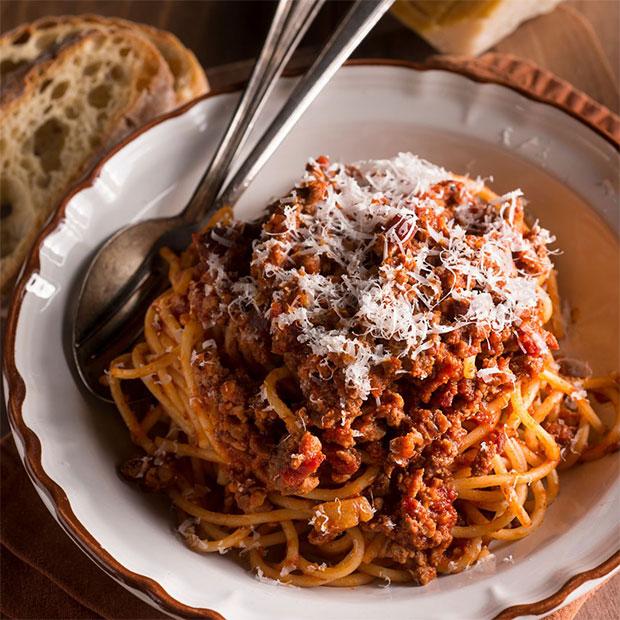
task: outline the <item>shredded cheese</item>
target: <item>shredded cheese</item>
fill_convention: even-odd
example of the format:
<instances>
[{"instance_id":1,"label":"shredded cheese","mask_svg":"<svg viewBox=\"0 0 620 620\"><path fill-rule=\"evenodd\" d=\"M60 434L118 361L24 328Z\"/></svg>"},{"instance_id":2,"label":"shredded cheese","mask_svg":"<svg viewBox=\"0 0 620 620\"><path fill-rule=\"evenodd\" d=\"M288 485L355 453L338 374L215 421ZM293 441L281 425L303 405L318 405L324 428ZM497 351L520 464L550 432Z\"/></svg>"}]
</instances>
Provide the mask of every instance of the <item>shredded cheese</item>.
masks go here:
<instances>
[{"instance_id":1,"label":"shredded cheese","mask_svg":"<svg viewBox=\"0 0 620 620\"><path fill-rule=\"evenodd\" d=\"M476 197L483 187L482 179L465 183L461 204L448 208L443 198L445 185L454 177L445 170L407 152L390 159L364 161L349 165L310 161L304 179L279 205L280 221L276 228L264 227L253 247L252 274L231 284L214 254L207 266L215 289L225 288L233 294L235 304L251 305L270 321L271 334L294 325L297 340L313 354L324 359L328 368L340 367L347 387L364 400L372 393L372 370L393 358L410 362L437 344L442 335L469 325L480 325L495 331L518 327L525 313L534 311L539 303L539 278L552 268L545 246L555 239L537 223L528 230L519 219L522 192L518 189L487 203ZM271 299L259 306L257 302L258 278L270 283ZM322 186L321 197L308 206L302 197L304 188ZM333 265L334 269L307 270L302 266L304 257ZM456 302L463 312L449 317L439 307L445 300ZM480 369L475 376L487 382L498 369ZM281 311L272 314L273 303L281 304ZM228 238L211 236L225 246ZM529 269L520 268L518 260L526 261ZM293 301L287 295L292 291L298 291Z\"/></svg>"}]
</instances>

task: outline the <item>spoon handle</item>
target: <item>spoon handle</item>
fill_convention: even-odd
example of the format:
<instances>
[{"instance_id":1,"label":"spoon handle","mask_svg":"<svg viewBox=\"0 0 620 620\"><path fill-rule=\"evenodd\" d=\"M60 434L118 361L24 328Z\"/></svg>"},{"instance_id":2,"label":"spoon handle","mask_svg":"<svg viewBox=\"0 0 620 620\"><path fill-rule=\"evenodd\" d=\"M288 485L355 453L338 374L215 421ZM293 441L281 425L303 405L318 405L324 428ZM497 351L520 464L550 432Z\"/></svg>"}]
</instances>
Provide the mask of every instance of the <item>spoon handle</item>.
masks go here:
<instances>
[{"instance_id":1,"label":"spoon handle","mask_svg":"<svg viewBox=\"0 0 620 620\"><path fill-rule=\"evenodd\" d=\"M205 219L222 206L235 204L279 145L312 102L335 73L390 6L394 0L357 0L345 17L311 67L295 86L286 103L237 171L213 206L205 215Z\"/></svg>"},{"instance_id":2,"label":"spoon handle","mask_svg":"<svg viewBox=\"0 0 620 620\"><path fill-rule=\"evenodd\" d=\"M232 161L245 142L261 110L293 52L325 0L280 0L277 7L265 42L250 79L206 172L182 214L183 219L189 222L198 220L204 210L213 204L226 178Z\"/></svg>"}]
</instances>

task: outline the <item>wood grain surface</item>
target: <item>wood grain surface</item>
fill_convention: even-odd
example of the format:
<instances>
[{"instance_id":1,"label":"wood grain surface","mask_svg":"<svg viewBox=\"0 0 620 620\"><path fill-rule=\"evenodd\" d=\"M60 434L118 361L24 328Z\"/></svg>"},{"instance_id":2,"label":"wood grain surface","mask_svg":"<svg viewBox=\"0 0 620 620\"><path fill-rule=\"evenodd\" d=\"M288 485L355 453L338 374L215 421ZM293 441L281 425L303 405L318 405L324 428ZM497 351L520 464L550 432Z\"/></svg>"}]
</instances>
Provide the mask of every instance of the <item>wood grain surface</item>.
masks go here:
<instances>
[{"instance_id":1,"label":"wood grain surface","mask_svg":"<svg viewBox=\"0 0 620 620\"><path fill-rule=\"evenodd\" d=\"M95 13L118 16L147 23L172 31L196 53L203 66L207 68L253 57L260 48L273 11L273 1L215 0L44 0L3 0L0 4L0 30L5 31L27 21L53 14ZM495 46L497 51L512 53L531 60L573 83L577 87L614 111L619 112L620 50L620 0L567 0L553 12L525 23L513 34ZM395 57L419 61L434 53L432 48L388 14L381 21L353 55L359 57ZM302 47L316 48L328 37L337 21L347 10L349 3L330 1L321 11L302 43Z\"/></svg>"},{"instance_id":2,"label":"wood grain surface","mask_svg":"<svg viewBox=\"0 0 620 620\"><path fill-rule=\"evenodd\" d=\"M248 59L256 55L263 41L273 10L273 3L269 1L215 0L147 0L137 1L115 0L1 0L0 5L0 30L4 32L22 23L47 15L90 13L122 17L151 24L173 32L194 51L205 68ZM494 49L527 58L567 80L616 113L620 111L620 0L567 0L552 13L527 22L514 33L499 43ZM433 49L390 15L386 15L355 53L355 57L391 57L422 61L433 53ZM620 574L592 594L554 615L554 620L617 620L620 616ZM303 41L301 55L311 55L332 32L335 24L348 8L349 2L327 2Z\"/></svg>"}]
</instances>

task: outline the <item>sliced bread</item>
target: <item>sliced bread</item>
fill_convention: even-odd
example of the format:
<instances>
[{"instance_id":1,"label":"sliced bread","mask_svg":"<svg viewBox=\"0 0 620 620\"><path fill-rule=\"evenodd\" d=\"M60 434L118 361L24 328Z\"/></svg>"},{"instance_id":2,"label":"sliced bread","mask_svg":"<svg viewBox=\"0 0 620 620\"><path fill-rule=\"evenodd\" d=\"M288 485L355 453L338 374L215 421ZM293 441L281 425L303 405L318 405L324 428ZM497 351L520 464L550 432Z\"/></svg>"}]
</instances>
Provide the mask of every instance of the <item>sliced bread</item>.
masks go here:
<instances>
[{"instance_id":1,"label":"sliced bread","mask_svg":"<svg viewBox=\"0 0 620 620\"><path fill-rule=\"evenodd\" d=\"M208 85L204 72L193 53L183 45L177 37L170 33L147 25L135 23L118 18L109 18L95 15L46 17L31 23L23 25L0 37L0 73L5 79L22 66L33 61L40 55L68 36L89 30L127 29L149 40L158 50L167 64L174 78L174 87L178 106L208 91Z\"/></svg>"},{"instance_id":2,"label":"sliced bread","mask_svg":"<svg viewBox=\"0 0 620 620\"><path fill-rule=\"evenodd\" d=\"M1 234L0 285L4 290L14 278L38 231L71 185L80 178L96 156L134 128L175 107L176 99L171 72L154 45L128 28L74 32L61 42L43 46L43 53L37 54L36 61L25 64L18 70L13 66L10 78L5 81L0 104L0 162Z\"/></svg>"}]
</instances>

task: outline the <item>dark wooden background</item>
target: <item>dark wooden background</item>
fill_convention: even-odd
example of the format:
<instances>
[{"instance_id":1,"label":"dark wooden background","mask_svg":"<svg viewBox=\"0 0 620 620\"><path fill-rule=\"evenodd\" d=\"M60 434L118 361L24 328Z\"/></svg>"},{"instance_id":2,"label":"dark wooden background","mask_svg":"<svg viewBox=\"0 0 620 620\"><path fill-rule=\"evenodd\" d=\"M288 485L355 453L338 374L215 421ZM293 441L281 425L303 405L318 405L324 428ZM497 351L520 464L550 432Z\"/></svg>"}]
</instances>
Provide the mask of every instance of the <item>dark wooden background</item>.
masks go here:
<instances>
[{"instance_id":1,"label":"dark wooden background","mask_svg":"<svg viewBox=\"0 0 620 620\"><path fill-rule=\"evenodd\" d=\"M0 31L4 32L24 22L48 15L94 13L144 22L174 32L196 55L209 74L209 68L253 58L260 48L273 12L273 1L262 0L0 0ZM498 44L494 49L527 58L563 77L615 112L619 112L620 52L620 0L566 0L552 13L525 23L513 34ZM353 55L360 57L391 57L422 60L435 52L430 47L388 13ZM617 620L620 616L620 575L587 600L575 618L579 620ZM325 41L349 6L349 2L330 0L324 7L302 43L302 54L318 47ZM212 72L213 78L222 72Z\"/></svg>"},{"instance_id":2,"label":"dark wooden background","mask_svg":"<svg viewBox=\"0 0 620 620\"><path fill-rule=\"evenodd\" d=\"M4 31L41 16L57 14L94 13L119 16L136 21L142 21L173 32L194 51L205 69L254 57L261 45L273 11L273 1L263 0L0 0L0 30ZM551 14L537 18L521 26L518 31L497 45L494 50L516 54L529 59L559 75L615 111L619 111L620 49L620 0L567 0ZM432 53L433 49L388 13L353 55L360 57L395 57L420 61ZM330 0L325 5L302 43L302 47L317 47L328 37L340 17L348 8L350 2Z\"/></svg>"}]
</instances>

